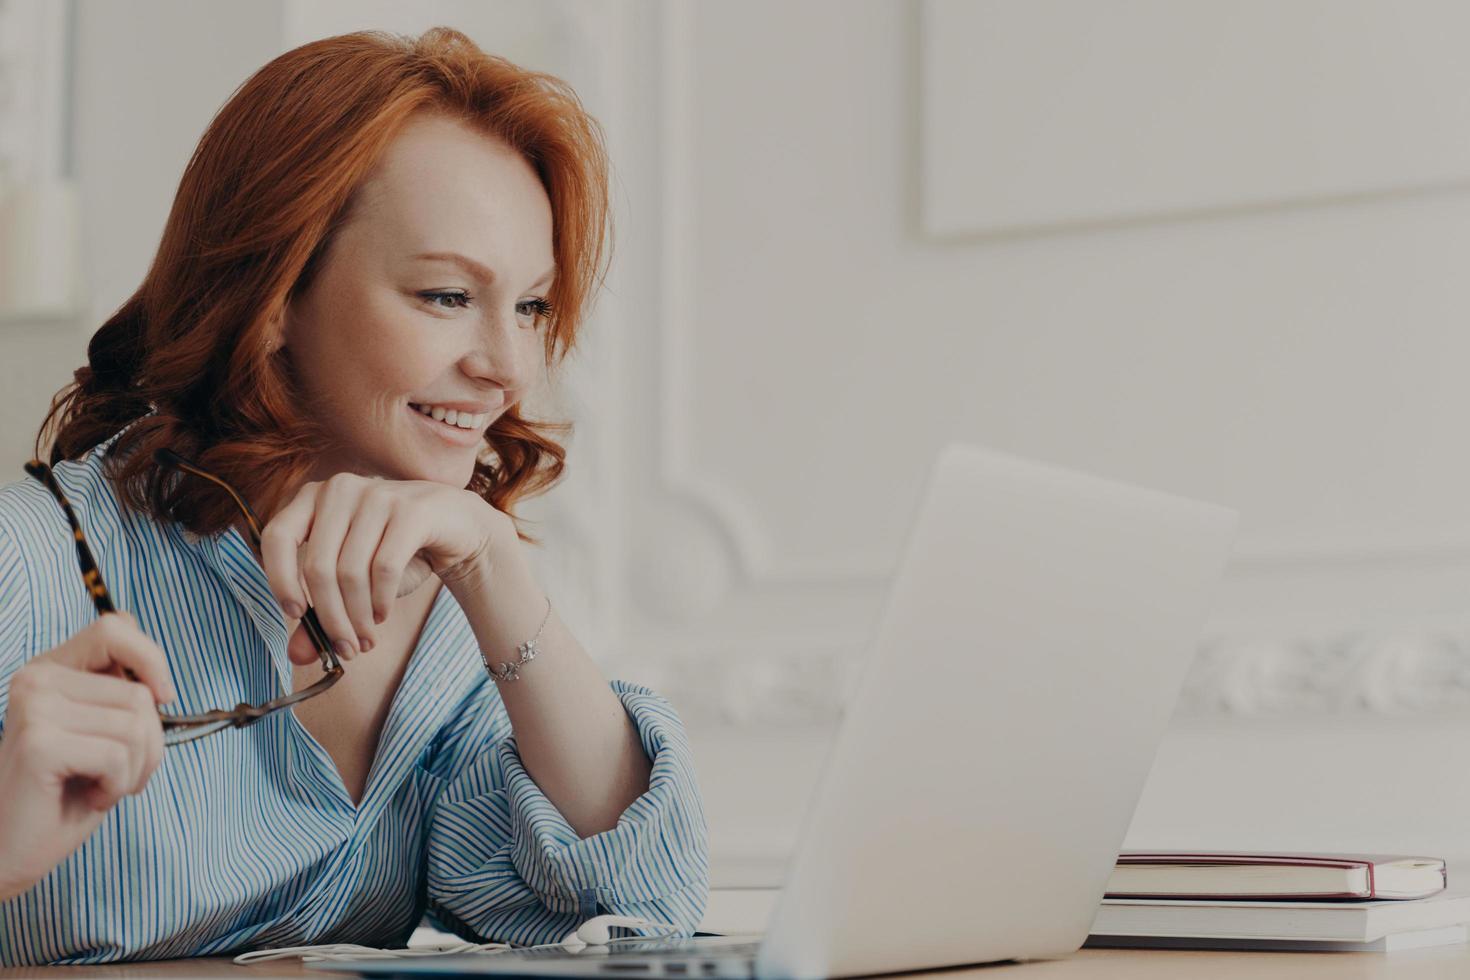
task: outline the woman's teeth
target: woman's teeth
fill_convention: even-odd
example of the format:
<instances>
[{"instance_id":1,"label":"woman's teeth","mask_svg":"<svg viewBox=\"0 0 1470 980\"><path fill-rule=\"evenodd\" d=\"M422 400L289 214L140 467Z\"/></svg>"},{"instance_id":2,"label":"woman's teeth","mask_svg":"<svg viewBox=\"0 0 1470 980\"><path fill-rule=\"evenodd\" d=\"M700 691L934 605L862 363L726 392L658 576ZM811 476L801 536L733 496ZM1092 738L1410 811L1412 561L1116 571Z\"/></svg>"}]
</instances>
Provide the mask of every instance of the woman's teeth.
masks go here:
<instances>
[{"instance_id":1,"label":"woman's teeth","mask_svg":"<svg viewBox=\"0 0 1470 980\"><path fill-rule=\"evenodd\" d=\"M450 425L463 429L477 429L483 427L488 418L488 414L476 414L460 413L455 410L412 404L411 402L410 407L423 414Z\"/></svg>"}]
</instances>

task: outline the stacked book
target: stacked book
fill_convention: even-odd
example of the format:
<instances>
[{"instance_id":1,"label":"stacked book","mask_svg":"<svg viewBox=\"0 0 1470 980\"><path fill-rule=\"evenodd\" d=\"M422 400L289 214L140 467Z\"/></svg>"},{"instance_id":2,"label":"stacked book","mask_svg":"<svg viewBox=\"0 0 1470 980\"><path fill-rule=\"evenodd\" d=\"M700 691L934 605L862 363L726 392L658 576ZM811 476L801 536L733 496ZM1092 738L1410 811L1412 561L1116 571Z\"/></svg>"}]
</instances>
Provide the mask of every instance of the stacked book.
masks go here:
<instances>
[{"instance_id":1,"label":"stacked book","mask_svg":"<svg viewBox=\"0 0 1470 980\"><path fill-rule=\"evenodd\" d=\"M1128 851L1120 855L1086 945L1212 949L1343 950L1385 951L1465 942L1470 921L1470 893L1449 891L1446 864L1441 859L1392 855L1154 851Z\"/></svg>"}]
</instances>

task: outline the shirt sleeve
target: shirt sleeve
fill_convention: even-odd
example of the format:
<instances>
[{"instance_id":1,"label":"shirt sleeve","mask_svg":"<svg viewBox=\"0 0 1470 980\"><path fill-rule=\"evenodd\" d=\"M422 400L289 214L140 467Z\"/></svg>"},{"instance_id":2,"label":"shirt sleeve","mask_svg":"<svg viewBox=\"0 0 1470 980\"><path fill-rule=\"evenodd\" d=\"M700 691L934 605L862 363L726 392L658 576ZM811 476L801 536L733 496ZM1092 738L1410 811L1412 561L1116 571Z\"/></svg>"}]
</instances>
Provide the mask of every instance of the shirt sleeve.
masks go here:
<instances>
[{"instance_id":1,"label":"shirt sleeve","mask_svg":"<svg viewBox=\"0 0 1470 980\"><path fill-rule=\"evenodd\" d=\"M29 580L19 545L9 528L0 521L0 734L3 734L4 718L8 704L10 678L26 659L29 645L31 596Z\"/></svg>"},{"instance_id":2,"label":"shirt sleeve","mask_svg":"<svg viewBox=\"0 0 1470 980\"><path fill-rule=\"evenodd\" d=\"M494 725L479 752L437 792L428 817L427 848L428 899L431 913L444 924L465 936L520 945L557 942L591 916L608 913L635 916L676 926L679 935L691 936L704 914L708 899L708 833L690 749L682 724L668 702L647 688L617 680L610 683L636 727L643 748L652 763L648 790L631 803L610 830L582 839L534 782L523 765L502 706L494 704L501 725ZM613 934L657 934L664 929L615 930Z\"/></svg>"}]
</instances>

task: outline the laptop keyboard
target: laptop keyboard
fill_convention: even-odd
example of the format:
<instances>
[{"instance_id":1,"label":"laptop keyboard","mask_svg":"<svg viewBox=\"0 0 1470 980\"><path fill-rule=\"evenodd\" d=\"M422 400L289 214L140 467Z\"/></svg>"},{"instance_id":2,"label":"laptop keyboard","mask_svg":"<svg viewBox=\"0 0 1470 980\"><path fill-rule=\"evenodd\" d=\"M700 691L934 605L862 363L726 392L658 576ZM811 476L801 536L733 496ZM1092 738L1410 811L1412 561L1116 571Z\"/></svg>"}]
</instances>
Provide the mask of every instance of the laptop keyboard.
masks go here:
<instances>
[{"instance_id":1,"label":"laptop keyboard","mask_svg":"<svg viewBox=\"0 0 1470 980\"><path fill-rule=\"evenodd\" d=\"M662 976L704 978L749 976L759 947L759 940L718 945L705 949L674 946L643 948L637 946L610 946L607 956L596 963L598 972L611 975Z\"/></svg>"},{"instance_id":2,"label":"laptop keyboard","mask_svg":"<svg viewBox=\"0 0 1470 980\"><path fill-rule=\"evenodd\" d=\"M678 950L638 952L625 958L611 957L598 964L599 972L614 975L687 977L691 978L750 977L759 943L752 942L712 950L706 953Z\"/></svg>"}]
</instances>

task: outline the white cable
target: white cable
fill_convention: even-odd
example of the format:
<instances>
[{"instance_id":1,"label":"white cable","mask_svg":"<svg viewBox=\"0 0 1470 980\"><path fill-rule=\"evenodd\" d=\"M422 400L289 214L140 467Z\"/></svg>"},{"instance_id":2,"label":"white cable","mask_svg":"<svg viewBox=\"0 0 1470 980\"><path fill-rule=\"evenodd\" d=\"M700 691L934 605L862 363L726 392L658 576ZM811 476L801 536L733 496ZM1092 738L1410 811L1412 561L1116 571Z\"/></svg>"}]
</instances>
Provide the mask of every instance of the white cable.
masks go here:
<instances>
[{"instance_id":1,"label":"white cable","mask_svg":"<svg viewBox=\"0 0 1470 980\"><path fill-rule=\"evenodd\" d=\"M462 953L496 952L512 948L504 943L487 943L479 944L460 942L438 946L426 946L410 948L377 948L353 944L321 944L250 951L233 957L233 962L241 965L268 960L298 958L304 961L407 958Z\"/></svg>"},{"instance_id":2,"label":"white cable","mask_svg":"<svg viewBox=\"0 0 1470 980\"><path fill-rule=\"evenodd\" d=\"M255 950L234 956L233 963L241 965L277 959L299 958L305 962L326 960L339 961L404 958L469 953L497 953L512 949L566 948L578 952L587 949L599 950L604 943L585 944L575 940L575 931L562 941L522 947L492 942L475 944L451 939L427 942L420 945L402 948L377 948L347 943L311 945ZM651 937L634 935L607 939L606 944L643 940ZM617 918L604 916L589 920L583 926L602 920L611 921ZM666 923L653 923L646 920L635 920L641 925L666 926Z\"/></svg>"}]
</instances>

